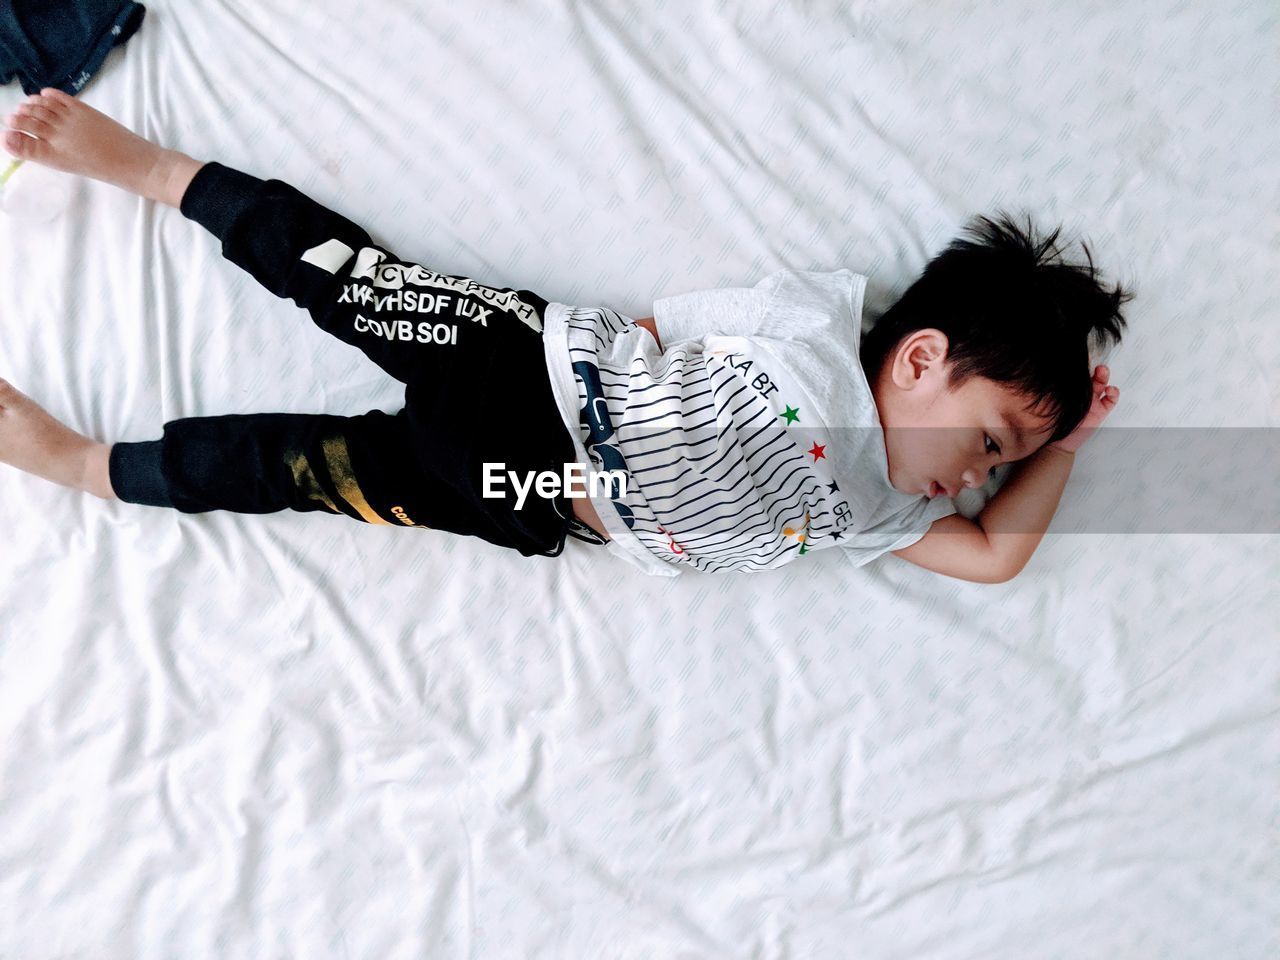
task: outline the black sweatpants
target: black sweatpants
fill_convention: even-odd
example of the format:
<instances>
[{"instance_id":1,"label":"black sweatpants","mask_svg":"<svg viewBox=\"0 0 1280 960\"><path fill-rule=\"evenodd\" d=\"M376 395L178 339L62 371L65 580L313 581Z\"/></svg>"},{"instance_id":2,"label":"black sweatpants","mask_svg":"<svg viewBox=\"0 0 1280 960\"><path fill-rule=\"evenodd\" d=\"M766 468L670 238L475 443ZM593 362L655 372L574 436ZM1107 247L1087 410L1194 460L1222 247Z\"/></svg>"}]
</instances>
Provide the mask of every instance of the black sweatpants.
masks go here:
<instances>
[{"instance_id":1,"label":"black sweatpants","mask_svg":"<svg viewBox=\"0 0 1280 960\"><path fill-rule=\"evenodd\" d=\"M355 224L278 180L264 181L214 162L201 167L181 200L180 211L220 238L224 256L250 273L271 292L306 309L318 326L361 351L405 386L405 407L393 416L378 409L356 416L267 413L184 418L166 422L159 440L114 443L109 462L111 485L121 500L197 513L220 509L246 513L323 511L370 523L449 531L518 550L523 555L559 556L568 533L593 543L602 540L574 518L566 495L542 497L531 487L520 510L511 481L503 483L504 498L483 498L483 463L502 462L502 472L555 471L574 461L574 447L556 407L544 359L541 331L547 301L531 291L492 287L396 259Z\"/></svg>"}]
</instances>

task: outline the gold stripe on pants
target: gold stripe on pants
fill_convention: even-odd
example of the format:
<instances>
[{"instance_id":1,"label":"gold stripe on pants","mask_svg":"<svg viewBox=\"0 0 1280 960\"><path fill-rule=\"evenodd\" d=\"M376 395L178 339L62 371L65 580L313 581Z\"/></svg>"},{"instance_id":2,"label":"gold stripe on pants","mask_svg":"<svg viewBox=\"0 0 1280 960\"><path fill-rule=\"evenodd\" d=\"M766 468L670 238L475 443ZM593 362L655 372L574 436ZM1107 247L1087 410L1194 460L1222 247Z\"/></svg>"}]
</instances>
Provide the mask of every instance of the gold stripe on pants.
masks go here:
<instances>
[{"instance_id":1,"label":"gold stripe on pants","mask_svg":"<svg viewBox=\"0 0 1280 960\"><path fill-rule=\"evenodd\" d=\"M372 524L396 525L381 517L368 503L355 478L345 438L339 435L323 439L323 448L330 475L339 495L349 503L360 515L366 521Z\"/></svg>"},{"instance_id":2,"label":"gold stripe on pants","mask_svg":"<svg viewBox=\"0 0 1280 960\"><path fill-rule=\"evenodd\" d=\"M292 473L296 487L306 496L310 499L321 502L336 515L342 513L328 496L318 482L304 453L291 449L286 451L284 458Z\"/></svg>"}]
</instances>

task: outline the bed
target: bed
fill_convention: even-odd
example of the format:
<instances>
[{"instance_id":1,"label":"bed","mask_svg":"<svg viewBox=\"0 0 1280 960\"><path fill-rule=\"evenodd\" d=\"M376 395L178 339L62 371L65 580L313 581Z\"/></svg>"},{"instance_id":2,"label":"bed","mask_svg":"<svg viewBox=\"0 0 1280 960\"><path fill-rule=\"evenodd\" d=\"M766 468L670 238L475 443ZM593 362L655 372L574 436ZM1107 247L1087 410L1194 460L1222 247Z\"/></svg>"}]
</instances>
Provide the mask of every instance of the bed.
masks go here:
<instances>
[{"instance_id":1,"label":"bed","mask_svg":"<svg viewBox=\"0 0 1280 960\"><path fill-rule=\"evenodd\" d=\"M319 514L199 515L97 500L0 465L0 958L762 958L1260 960L1280 954L1278 522L1264 515L1251 532L1052 528L1020 577L996 586L946 579L890 555L855 570L832 552L767 573L647 577L584 542L547 561L443 533L404 532ZM1087 240L1102 270L1136 289L1126 343L1108 359L1123 399L1109 426L1275 429L1280 423L1278 112L1280 22L1271 3L1027 4L491 4L153 0L140 33L112 55L81 97L140 132L196 156L290 182L361 223L392 250L445 271L644 318L656 297L715 285L750 285L772 269L853 270L868 276L867 327L974 212L1023 207ZM219 257L213 238L175 212L90 181L63 178L64 207L48 222L0 217L0 373L79 431L101 440L154 440L166 419L221 413L397 411L404 388ZM1064 511L1112 475L1117 463L1084 447L1063 498Z\"/></svg>"}]
</instances>

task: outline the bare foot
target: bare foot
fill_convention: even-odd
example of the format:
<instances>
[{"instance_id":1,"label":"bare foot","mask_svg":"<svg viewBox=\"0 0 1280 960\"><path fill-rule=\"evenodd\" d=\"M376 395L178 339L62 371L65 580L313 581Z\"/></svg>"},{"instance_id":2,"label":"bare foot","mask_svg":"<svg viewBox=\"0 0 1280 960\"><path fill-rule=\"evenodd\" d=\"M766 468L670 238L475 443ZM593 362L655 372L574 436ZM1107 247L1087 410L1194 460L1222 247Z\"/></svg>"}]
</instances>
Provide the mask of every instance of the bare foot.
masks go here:
<instances>
[{"instance_id":1,"label":"bare foot","mask_svg":"<svg viewBox=\"0 0 1280 960\"><path fill-rule=\"evenodd\" d=\"M90 489L90 464L100 452L97 448L106 446L80 434L58 421L40 406L6 381L0 379L0 461L58 484L103 495L100 490Z\"/></svg>"},{"instance_id":2,"label":"bare foot","mask_svg":"<svg viewBox=\"0 0 1280 960\"><path fill-rule=\"evenodd\" d=\"M181 153L163 148L135 134L106 115L75 98L53 88L44 88L40 94L31 95L7 117L3 143L5 150L16 157L69 173L107 182L144 197L177 206L190 179L202 164Z\"/></svg>"}]
</instances>

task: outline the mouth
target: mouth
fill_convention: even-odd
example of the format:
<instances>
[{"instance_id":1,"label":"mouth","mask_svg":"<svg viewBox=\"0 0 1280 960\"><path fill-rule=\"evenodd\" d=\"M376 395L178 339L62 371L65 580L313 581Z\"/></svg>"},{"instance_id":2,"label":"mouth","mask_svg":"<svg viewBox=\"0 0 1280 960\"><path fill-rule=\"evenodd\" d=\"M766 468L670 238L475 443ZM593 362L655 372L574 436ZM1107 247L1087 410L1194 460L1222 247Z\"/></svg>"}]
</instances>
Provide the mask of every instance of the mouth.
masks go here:
<instances>
[{"instance_id":1,"label":"mouth","mask_svg":"<svg viewBox=\"0 0 1280 960\"><path fill-rule=\"evenodd\" d=\"M928 490L927 496L931 499L940 495L953 496L949 492L936 481L931 481Z\"/></svg>"}]
</instances>

